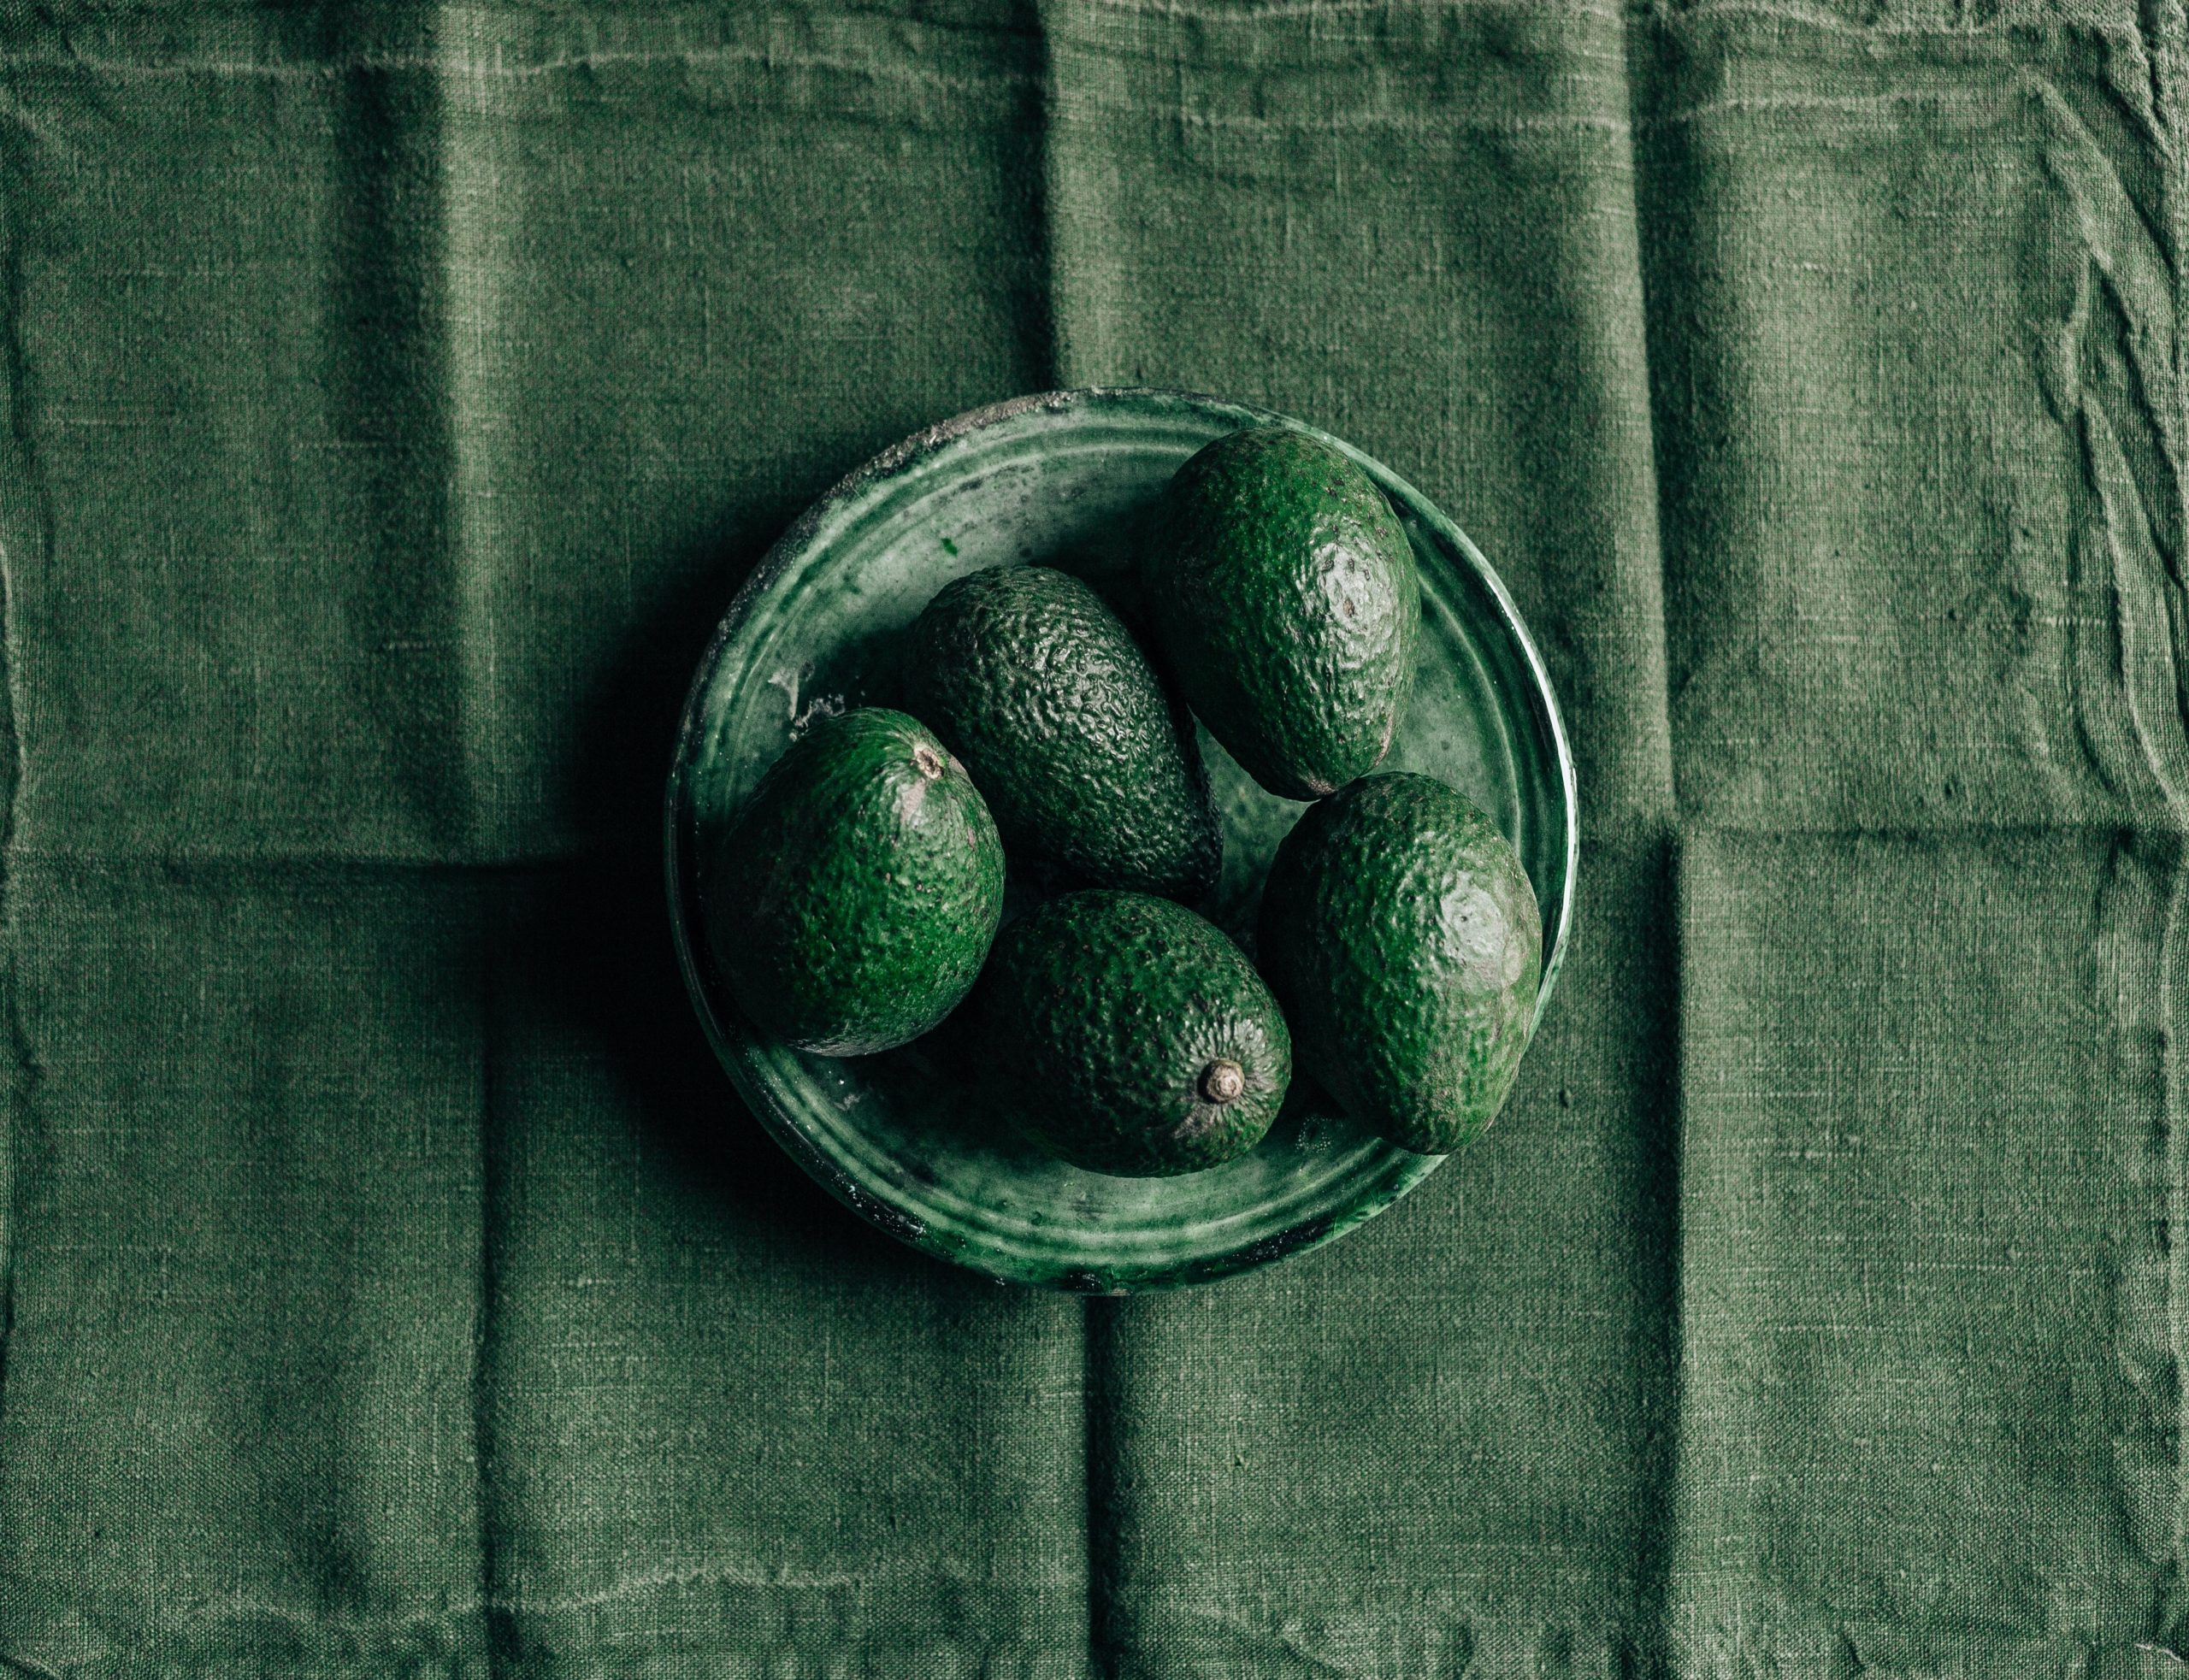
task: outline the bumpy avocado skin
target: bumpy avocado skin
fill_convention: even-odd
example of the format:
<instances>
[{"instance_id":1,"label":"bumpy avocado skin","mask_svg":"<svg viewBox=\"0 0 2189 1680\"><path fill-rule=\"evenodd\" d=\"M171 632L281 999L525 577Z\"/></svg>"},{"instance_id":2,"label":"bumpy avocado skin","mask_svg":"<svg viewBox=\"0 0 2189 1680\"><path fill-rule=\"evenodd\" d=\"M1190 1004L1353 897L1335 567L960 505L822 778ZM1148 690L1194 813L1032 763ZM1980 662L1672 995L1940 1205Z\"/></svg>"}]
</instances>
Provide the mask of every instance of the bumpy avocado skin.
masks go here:
<instances>
[{"instance_id":1,"label":"bumpy avocado skin","mask_svg":"<svg viewBox=\"0 0 2189 1680\"><path fill-rule=\"evenodd\" d=\"M1166 899L1092 889L1051 900L1005 930L981 990L982 1056L990 1087L1022 1128L1063 1159L1094 1172L1140 1176L1177 1175L1216 1165L1253 1147L1270 1129L1290 1082L1291 1038L1276 1001L1242 952L1215 926ZM1236 1066L1242 1089L1230 1102L1210 1102L1205 1093L1211 1068L1222 1062Z\"/></svg>"},{"instance_id":2,"label":"bumpy avocado skin","mask_svg":"<svg viewBox=\"0 0 2189 1680\"><path fill-rule=\"evenodd\" d=\"M1269 427L1237 431L1204 447L1177 470L1159 504L1142 575L1157 639L1192 710L1246 770L1267 791L1293 799L1319 799L1374 769L1390 747L1412 687L1419 631L1420 587L1411 546L1389 504L1362 468L1330 445L1289 428Z\"/></svg>"},{"instance_id":3,"label":"bumpy avocado skin","mask_svg":"<svg viewBox=\"0 0 2189 1680\"><path fill-rule=\"evenodd\" d=\"M1469 1141L1491 1121L1506 1099L1529 1039L1541 971L1541 923L1535 894L1515 852L1484 814L1440 781L1407 772L1367 776L1308 810L1279 847L1266 882L1257 938L1261 964L1296 1033L1301 1064L1353 1115L1399 1147L1441 1154Z\"/></svg>"},{"instance_id":4,"label":"bumpy avocado skin","mask_svg":"<svg viewBox=\"0 0 2189 1680\"><path fill-rule=\"evenodd\" d=\"M1220 828L1189 719L1165 692L1145 655L1102 598L1080 580L1047 567L1007 566L971 574L939 591L914 626L910 645L916 708L967 765L1009 847L1059 865L1088 883L1198 901L1213 887L1221 862Z\"/></svg>"},{"instance_id":5,"label":"bumpy avocado skin","mask_svg":"<svg viewBox=\"0 0 2189 1680\"><path fill-rule=\"evenodd\" d=\"M1001 920L1005 874L1001 840L971 780L931 733L905 713L874 707L819 720L767 771L746 801L716 835L702 837L700 895L711 952L740 1007L764 1031L797 1048L836 1057L877 1052L917 1038L946 1017L971 989Z\"/></svg>"}]
</instances>

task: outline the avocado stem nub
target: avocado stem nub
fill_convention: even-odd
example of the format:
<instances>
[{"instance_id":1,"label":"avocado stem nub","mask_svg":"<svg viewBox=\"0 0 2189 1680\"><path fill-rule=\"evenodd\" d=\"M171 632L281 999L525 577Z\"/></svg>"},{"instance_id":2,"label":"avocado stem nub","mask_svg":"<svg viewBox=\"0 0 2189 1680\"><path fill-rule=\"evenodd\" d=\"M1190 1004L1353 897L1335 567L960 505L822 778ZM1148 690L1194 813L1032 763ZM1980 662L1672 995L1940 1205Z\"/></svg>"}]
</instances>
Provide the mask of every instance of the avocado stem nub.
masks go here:
<instances>
[{"instance_id":1,"label":"avocado stem nub","mask_svg":"<svg viewBox=\"0 0 2189 1680\"><path fill-rule=\"evenodd\" d=\"M914 763L923 776L930 781L940 778L943 772L942 759L929 747L922 742L915 746L913 752Z\"/></svg>"},{"instance_id":2,"label":"avocado stem nub","mask_svg":"<svg viewBox=\"0 0 2189 1680\"><path fill-rule=\"evenodd\" d=\"M1243 1070L1238 1064L1227 1058L1211 1060L1201 1071L1198 1081L1198 1093L1207 1102L1223 1106L1238 1099L1244 1092L1246 1082Z\"/></svg>"}]
</instances>

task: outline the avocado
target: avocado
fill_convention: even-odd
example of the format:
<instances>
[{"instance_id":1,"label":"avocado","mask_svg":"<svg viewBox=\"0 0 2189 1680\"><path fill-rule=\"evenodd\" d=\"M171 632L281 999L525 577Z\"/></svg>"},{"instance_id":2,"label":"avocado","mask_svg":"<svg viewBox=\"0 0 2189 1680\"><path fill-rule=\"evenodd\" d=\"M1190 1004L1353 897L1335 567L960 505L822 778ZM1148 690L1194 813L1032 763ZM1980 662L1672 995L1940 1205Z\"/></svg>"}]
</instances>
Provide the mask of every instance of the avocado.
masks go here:
<instances>
[{"instance_id":1,"label":"avocado","mask_svg":"<svg viewBox=\"0 0 2189 1680\"><path fill-rule=\"evenodd\" d=\"M1483 812L1443 782L1422 775L1393 772L1368 776L1308 809L1279 846L1266 881L1257 938L1261 964L1297 1035L1301 1064L1353 1116L1402 1149L1442 1153L1467 1142L1490 1122L1505 1099L1529 1039L1541 971L1541 922L1534 892L1513 849Z\"/></svg>"},{"instance_id":2,"label":"avocado","mask_svg":"<svg viewBox=\"0 0 2189 1680\"><path fill-rule=\"evenodd\" d=\"M1005 930L981 989L980 1016L983 1062L990 1087L1020 1127L1058 1156L1088 1170L1124 1176L1168 1176L1209 1168L1250 1149L1268 1131L1290 1082L1290 1035L1276 1002L1242 952L1214 925L1172 901L1142 894L1095 888L1052 899Z\"/></svg>"},{"instance_id":3,"label":"avocado","mask_svg":"<svg viewBox=\"0 0 2189 1680\"><path fill-rule=\"evenodd\" d=\"M1360 465L1334 447L1300 431L1273 426L1236 431L1207 445L1181 466L1159 500L1142 575L1157 641L1193 711L1246 771L1269 793L1292 799L1319 799L1375 768L1390 747L1413 682L1421 610L1419 580L1409 542L1381 491Z\"/></svg>"},{"instance_id":4,"label":"avocado","mask_svg":"<svg viewBox=\"0 0 2189 1680\"><path fill-rule=\"evenodd\" d=\"M910 716L876 707L820 718L771 766L739 810L715 834L702 836L698 886L711 953L740 1008L764 1031L796 1048L835 1057L870 1053L903 1044L935 1026L972 987L1001 919L1005 868L1000 838L977 789L938 740Z\"/></svg>"},{"instance_id":5,"label":"avocado","mask_svg":"<svg viewBox=\"0 0 2189 1680\"><path fill-rule=\"evenodd\" d=\"M1089 883L1198 901L1213 887L1221 861L1221 832L1189 716L1164 689L1147 657L1101 597L1079 579L1053 569L1016 564L975 573L948 584L931 600L914 626L910 644L916 708L966 764L1010 848L1055 864Z\"/></svg>"}]
</instances>

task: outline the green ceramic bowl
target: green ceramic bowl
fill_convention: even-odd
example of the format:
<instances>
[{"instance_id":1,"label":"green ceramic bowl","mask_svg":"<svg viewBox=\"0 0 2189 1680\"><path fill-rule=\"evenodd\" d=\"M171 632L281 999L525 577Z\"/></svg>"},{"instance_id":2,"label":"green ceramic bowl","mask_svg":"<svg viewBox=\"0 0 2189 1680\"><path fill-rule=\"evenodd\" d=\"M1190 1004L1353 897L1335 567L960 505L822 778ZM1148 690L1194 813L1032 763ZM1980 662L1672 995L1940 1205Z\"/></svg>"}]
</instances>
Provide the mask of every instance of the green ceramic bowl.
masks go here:
<instances>
[{"instance_id":1,"label":"green ceramic bowl","mask_svg":"<svg viewBox=\"0 0 2189 1680\"><path fill-rule=\"evenodd\" d=\"M666 793L667 864L674 934L693 999L723 1064L758 1119L818 1182L872 1223L918 1247L1002 1279L1077 1291L1120 1293L1215 1279L1329 1241L1385 1208L1442 1163L1392 1148L1339 1114L1303 1080L1272 1133L1249 1155L1220 1167L1169 1179L1124 1179L1083 1172L1045 1156L981 1112L958 1019L902 1050L853 1060L805 1055L763 1039L730 1003L700 937L693 866L695 838L728 814L817 709L900 704L900 634L940 587L960 575L1006 562L1037 561L1077 571L1131 609L1129 560L1141 515L1179 463L1210 440L1247 424L1300 424L1260 410L1176 392L1086 390L1027 398L967 414L906 440L852 475L808 510L760 563L728 610L691 689ZM1538 1020L1565 952L1578 852L1573 763L1542 661L1496 573L1454 524L1401 478L1337 440L1388 493L1417 551L1424 585L1425 622L1417 685L1390 763L1444 777L1492 814L1519 849L1543 906L1545 949ZM1224 818L1226 857L1214 917L1237 937L1252 928L1260 881L1274 847L1302 808L1260 792L1204 733L1201 739Z\"/></svg>"}]
</instances>

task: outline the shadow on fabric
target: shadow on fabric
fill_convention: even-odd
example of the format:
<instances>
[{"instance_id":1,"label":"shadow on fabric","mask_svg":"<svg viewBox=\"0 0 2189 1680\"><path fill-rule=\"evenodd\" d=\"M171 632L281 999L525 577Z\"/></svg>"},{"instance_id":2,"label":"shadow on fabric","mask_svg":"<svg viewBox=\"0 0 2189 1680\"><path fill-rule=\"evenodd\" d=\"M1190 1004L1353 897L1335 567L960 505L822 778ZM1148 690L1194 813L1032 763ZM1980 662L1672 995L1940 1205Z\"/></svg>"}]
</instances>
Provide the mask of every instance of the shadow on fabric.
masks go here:
<instances>
[{"instance_id":1,"label":"shadow on fabric","mask_svg":"<svg viewBox=\"0 0 2189 1680\"><path fill-rule=\"evenodd\" d=\"M598 839L588 858L548 871L539 892L522 894L509 944L510 983L530 992L533 1017L566 1023L609 1061L646 1147L667 1145L694 1196L705 1197L770 1247L821 1245L835 1265L856 1257L901 1266L906 1252L843 1211L788 1158L744 1106L713 1056L687 993L671 942L664 886L660 816L664 781L689 681L723 612L782 521L739 521L735 533L712 533L674 571L681 581L628 636L627 647L587 706L572 782L574 808L587 814Z\"/></svg>"}]
</instances>

